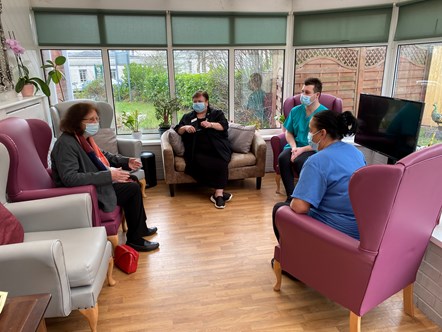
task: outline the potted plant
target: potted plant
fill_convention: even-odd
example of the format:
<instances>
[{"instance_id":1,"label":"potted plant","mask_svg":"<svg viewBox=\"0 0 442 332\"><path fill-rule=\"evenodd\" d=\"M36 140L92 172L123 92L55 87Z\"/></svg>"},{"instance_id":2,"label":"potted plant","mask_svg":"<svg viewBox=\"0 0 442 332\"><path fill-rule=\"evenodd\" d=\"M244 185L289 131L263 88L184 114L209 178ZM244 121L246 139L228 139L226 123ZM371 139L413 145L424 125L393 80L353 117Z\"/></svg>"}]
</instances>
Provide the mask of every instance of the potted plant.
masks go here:
<instances>
[{"instance_id":1,"label":"potted plant","mask_svg":"<svg viewBox=\"0 0 442 332\"><path fill-rule=\"evenodd\" d=\"M154 101L155 113L156 119L160 121L159 128L160 136L167 130L171 127L172 118L173 114L180 110L181 104L178 98L169 98L164 96L158 98Z\"/></svg>"},{"instance_id":2,"label":"potted plant","mask_svg":"<svg viewBox=\"0 0 442 332\"><path fill-rule=\"evenodd\" d=\"M123 126L124 126L132 131L132 137L137 139L141 139L142 135L142 133L139 129L140 122L142 116L136 108L135 110L131 111L123 111L121 117Z\"/></svg>"},{"instance_id":3,"label":"potted plant","mask_svg":"<svg viewBox=\"0 0 442 332\"><path fill-rule=\"evenodd\" d=\"M52 82L59 85L60 93L61 91L61 96L60 101L64 101L65 99L61 81L64 77L63 73L59 68L64 65L66 61L66 57L65 57L61 55L55 58L54 61L49 60L45 61L49 64L42 65L41 68L44 69L50 69L47 73L47 79L45 83L48 85Z\"/></svg>"}]
</instances>

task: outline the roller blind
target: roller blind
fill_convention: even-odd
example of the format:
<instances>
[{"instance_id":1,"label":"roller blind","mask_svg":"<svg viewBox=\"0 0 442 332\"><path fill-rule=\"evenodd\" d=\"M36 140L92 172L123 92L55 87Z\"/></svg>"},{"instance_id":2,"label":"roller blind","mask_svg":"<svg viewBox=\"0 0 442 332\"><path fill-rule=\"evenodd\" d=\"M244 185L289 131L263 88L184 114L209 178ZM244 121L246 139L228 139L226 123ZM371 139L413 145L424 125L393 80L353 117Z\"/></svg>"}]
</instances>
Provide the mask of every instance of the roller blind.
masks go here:
<instances>
[{"instance_id":1,"label":"roller blind","mask_svg":"<svg viewBox=\"0 0 442 332\"><path fill-rule=\"evenodd\" d=\"M305 46L314 45L341 44L349 44L387 42L388 40L392 8L377 8L375 9L362 9L339 12L307 13L303 13L295 14L294 23L294 45L301 45Z\"/></svg>"},{"instance_id":2,"label":"roller blind","mask_svg":"<svg viewBox=\"0 0 442 332\"><path fill-rule=\"evenodd\" d=\"M419 39L421 38L442 37L442 1L438 0L428 0L426 1L416 2L399 6L399 14L395 37L395 40Z\"/></svg>"},{"instance_id":3,"label":"roller blind","mask_svg":"<svg viewBox=\"0 0 442 332\"><path fill-rule=\"evenodd\" d=\"M243 15L239 14L227 15L193 15L172 13L172 45L179 46L212 45L212 46L265 45L285 45L286 41L286 28L287 20L286 15L282 14L256 15Z\"/></svg>"},{"instance_id":4,"label":"roller blind","mask_svg":"<svg viewBox=\"0 0 442 332\"><path fill-rule=\"evenodd\" d=\"M54 11L39 11L36 9L34 13L37 31L38 41L39 45L44 46L60 45L67 46L91 45L98 46L137 46L141 45L156 46L166 46L166 24L165 13L161 14L157 14L141 13L142 14L125 13L81 12L70 14Z\"/></svg>"}]
</instances>

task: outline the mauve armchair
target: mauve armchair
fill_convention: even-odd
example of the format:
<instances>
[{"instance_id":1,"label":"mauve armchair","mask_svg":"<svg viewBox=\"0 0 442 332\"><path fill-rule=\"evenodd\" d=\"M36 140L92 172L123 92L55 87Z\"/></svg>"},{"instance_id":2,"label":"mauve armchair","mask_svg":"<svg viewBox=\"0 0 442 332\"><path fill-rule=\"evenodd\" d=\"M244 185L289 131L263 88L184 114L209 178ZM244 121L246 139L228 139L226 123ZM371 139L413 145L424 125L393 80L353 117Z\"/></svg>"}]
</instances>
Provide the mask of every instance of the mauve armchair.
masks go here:
<instances>
[{"instance_id":1,"label":"mauve armchair","mask_svg":"<svg viewBox=\"0 0 442 332\"><path fill-rule=\"evenodd\" d=\"M279 154L281 153L284 147L287 143L285 135L285 131L271 138L271 145L273 153L273 168L275 172L275 180L277 187L276 193L280 193L280 173L278 161ZM330 110L333 110L337 112L341 113L343 108L342 103L342 99L329 94L322 93L319 98L319 102ZM296 106L301 104L300 99L300 94L287 98L284 102L283 106L283 110L285 118L287 118L292 108Z\"/></svg>"},{"instance_id":2,"label":"mauve armchair","mask_svg":"<svg viewBox=\"0 0 442 332\"><path fill-rule=\"evenodd\" d=\"M25 201L66 195L80 193L89 193L92 199L93 213L92 221L94 226L105 226L109 241L115 246L118 245L118 230L122 220L122 211L118 205L114 211L106 213L99 209L95 186L90 185L74 187L60 187L56 188L50 175L51 170L48 166L48 156L52 138L52 131L46 122L38 119L24 119L13 117L0 120L0 143L4 144L8 151L10 160L9 172L6 191L9 202Z\"/></svg>"},{"instance_id":3,"label":"mauve armchair","mask_svg":"<svg viewBox=\"0 0 442 332\"><path fill-rule=\"evenodd\" d=\"M404 296L404 309L407 314L413 315L413 285L419 267L433 231L439 220L442 203L442 179L439 174L442 167L442 143L416 152L400 160L394 165L374 165L363 167L354 173L349 183L349 194L360 232L360 242L306 215L296 214L287 206L282 207L276 211L276 223L280 236L280 240L274 251L274 269L277 280L273 290L280 291L282 269L333 301L350 310L350 331L360 331L361 317L370 310L402 289Z\"/></svg>"}]
</instances>

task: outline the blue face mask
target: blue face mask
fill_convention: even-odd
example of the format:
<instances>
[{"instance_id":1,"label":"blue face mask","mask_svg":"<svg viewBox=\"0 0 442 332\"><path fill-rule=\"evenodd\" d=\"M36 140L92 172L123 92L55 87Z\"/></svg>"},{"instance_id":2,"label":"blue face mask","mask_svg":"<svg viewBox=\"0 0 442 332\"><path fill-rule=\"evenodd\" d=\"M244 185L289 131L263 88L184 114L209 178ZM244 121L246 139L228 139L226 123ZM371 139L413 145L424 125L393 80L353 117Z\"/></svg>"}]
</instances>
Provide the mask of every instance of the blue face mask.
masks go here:
<instances>
[{"instance_id":1,"label":"blue face mask","mask_svg":"<svg viewBox=\"0 0 442 332\"><path fill-rule=\"evenodd\" d=\"M318 151L318 147L321 141L321 140L316 143L312 141L313 136L314 136L321 131L320 130L313 134L310 131L308 134L307 139L310 146L314 151Z\"/></svg>"},{"instance_id":2,"label":"blue face mask","mask_svg":"<svg viewBox=\"0 0 442 332\"><path fill-rule=\"evenodd\" d=\"M96 123L88 123L86 124L85 133L88 136L93 136L98 133L99 128L99 124L98 122Z\"/></svg>"},{"instance_id":3,"label":"blue face mask","mask_svg":"<svg viewBox=\"0 0 442 332\"><path fill-rule=\"evenodd\" d=\"M198 113L200 113L204 111L206 107L204 102L196 102L198 103L193 103L193 107L192 105L193 110L197 112Z\"/></svg>"},{"instance_id":4,"label":"blue face mask","mask_svg":"<svg viewBox=\"0 0 442 332\"><path fill-rule=\"evenodd\" d=\"M300 98L301 104L303 104L305 106L310 106L314 101L311 100L311 96L306 96L305 94L301 94Z\"/></svg>"}]
</instances>

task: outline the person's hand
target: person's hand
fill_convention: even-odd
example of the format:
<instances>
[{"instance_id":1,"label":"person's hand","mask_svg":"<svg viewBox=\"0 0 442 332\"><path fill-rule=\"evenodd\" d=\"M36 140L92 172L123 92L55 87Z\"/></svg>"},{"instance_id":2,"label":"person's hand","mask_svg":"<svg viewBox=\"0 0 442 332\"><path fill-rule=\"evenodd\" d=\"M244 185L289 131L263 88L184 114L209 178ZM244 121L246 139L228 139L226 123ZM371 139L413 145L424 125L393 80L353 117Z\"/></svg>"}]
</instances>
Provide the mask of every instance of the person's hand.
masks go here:
<instances>
[{"instance_id":1,"label":"person's hand","mask_svg":"<svg viewBox=\"0 0 442 332\"><path fill-rule=\"evenodd\" d=\"M292 148L291 158L290 159L292 163L299 155L303 153L303 149L302 148L294 147L296 148Z\"/></svg>"},{"instance_id":2,"label":"person's hand","mask_svg":"<svg viewBox=\"0 0 442 332\"><path fill-rule=\"evenodd\" d=\"M134 158L129 158L129 160L128 165L131 170L135 170L141 167L142 165L142 164L138 159Z\"/></svg>"},{"instance_id":3,"label":"person's hand","mask_svg":"<svg viewBox=\"0 0 442 332\"><path fill-rule=\"evenodd\" d=\"M184 125L185 131L185 132L190 133L195 133L196 131L195 127L194 127L190 125L186 125L185 127Z\"/></svg>"},{"instance_id":4,"label":"person's hand","mask_svg":"<svg viewBox=\"0 0 442 332\"><path fill-rule=\"evenodd\" d=\"M205 128L211 128L213 127L213 123L206 120L201 122L201 126Z\"/></svg>"},{"instance_id":5,"label":"person's hand","mask_svg":"<svg viewBox=\"0 0 442 332\"><path fill-rule=\"evenodd\" d=\"M130 173L127 171L121 169L123 168L115 168L111 167L110 169L113 183L114 182L128 182L129 180Z\"/></svg>"}]
</instances>

